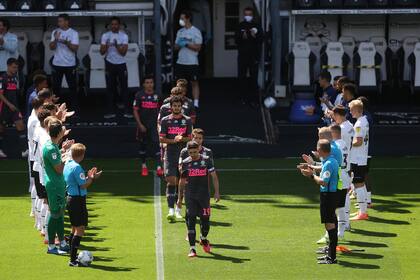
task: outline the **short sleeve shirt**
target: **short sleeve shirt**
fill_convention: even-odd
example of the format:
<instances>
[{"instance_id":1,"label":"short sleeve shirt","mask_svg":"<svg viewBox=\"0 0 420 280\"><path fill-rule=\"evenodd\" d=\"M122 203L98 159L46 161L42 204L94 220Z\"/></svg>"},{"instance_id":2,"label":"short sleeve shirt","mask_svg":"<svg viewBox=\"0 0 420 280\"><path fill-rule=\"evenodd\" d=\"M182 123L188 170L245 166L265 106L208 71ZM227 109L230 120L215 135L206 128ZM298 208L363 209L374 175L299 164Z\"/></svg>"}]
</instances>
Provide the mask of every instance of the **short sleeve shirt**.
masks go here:
<instances>
[{"instance_id":1,"label":"short sleeve shirt","mask_svg":"<svg viewBox=\"0 0 420 280\"><path fill-rule=\"evenodd\" d=\"M59 190L66 188L65 187L64 175L57 173L54 167L62 162L61 157L61 153L59 148L56 144L49 140L43 148L43 159L45 172L44 177L45 175L45 185L48 191L49 188Z\"/></svg>"},{"instance_id":2,"label":"short sleeve shirt","mask_svg":"<svg viewBox=\"0 0 420 280\"><path fill-rule=\"evenodd\" d=\"M331 155L330 154L322 163L322 167L320 175L320 177L323 181L327 183L327 186L320 186L320 192L336 192L339 178L339 165L336 159Z\"/></svg>"},{"instance_id":3,"label":"short sleeve shirt","mask_svg":"<svg viewBox=\"0 0 420 280\"><path fill-rule=\"evenodd\" d=\"M192 123L190 118L184 115L179 118L174 118L172 114L162 119L161 124L160 132L160 136L169 139L175 139L176 135L181 135L184 137L191 137L192 129ZM175 152L179 153L185 144L186 143L178 143L174 144L167 144L167 153ZM178 153L176 161L178 161Z\"/></svg>"},{"instance_id":4,"label":"short sleeve shirt","mask_svg":"<svg viewBox=\"0 0 420 280\"><path fill-rule=\"evenodd\" d=\"M360 116L362 117L358 118L354 126L354 137L357 138L362 138L362 145L357 147L353 146L352 145L351 152L351 163L356 164L362 166L366 166L367 164L368 155L369 139L369 124L367 120L366 116Z\"/></svg>"},{"instance_id":5,"label":"short sleeve shirt","mask_svg":"<svg viewBox=\"0 0 420 280\"><path fill-rule=\"evenodd\" d=\"M193 26L192 27L187 29L185 27L178 30L176 37L176 41L183 40L184 40L188 43L197 44L202 44L202 36L200 30ZM179 64L188 65L197 65L199 64L198 59L198 52L192 50L186 47L183 47L179 50L177 63Z\"/></svg>"},{"instance_id":6,"label":"short sleeve shirt","mask_svg":"<svg viewBox=\"0 0 420 280\"><path fill-rule=\"evenodd\" d=\"M64 41L70 41L74 45L79 45L79 36L78 32L71 28L64 30L58 28L53 31L51 35L51 42L55 41L55 33L60 31L60 36L57 42L57 46L55 50L53 61L53 65L58 66L67 67L71 67L76 66L76 53L70 50Z\"/></svg>"},{"instance_id":7,"label":"short sleeve shirt","mask_svg":"<svg viewBox=\"0 0 420 280\"><path fill-rule=\"evenodd\" d=\"M121 31L120 30L117 34L111 31L104 33L101 38L101 44L104 45L108 45L109 47L106 55L106 59L109 63L116 64L122 64L126 63L124 56L121 55L118 51L116 47L116 43L118 45L128 45L128 38L127 34Z\"/></svg>"},{"instance_id":8,"label":"short sleeve shirt","mask_svg":"<svg viewBox=\"0 0 420 280\"><path fill-rule=\"evenodd\" d=\"M160 105L159 97L158 95L153 93L151 94L147 93L143 90L137 92L133 104L133 110L136 110L140 115L140 119L143 121L151 122L156 122L159 113Z\"/></svg>"},{"instance_id":9,"label":"short sleeve shirt","mask_svg":"<svg viewBox=\"0 0 420 280\"><path fill-rule=\"evenodd\" d=\"M209 184L208 175L216 170L211 159L200 154L199 159L193 161L191 157L189 157L182 162L180 175L182 177L187 179L186 192L186 199L190 198L205 199L209 198Z\"/></svg>"},{"instance_id":10,"label":"short sleeve shirt","mask_svg":"<svg viewBox=\"0 0 420 280\"><path fill-rule=\"evenodd\" d=\"M16 106L18 102L17 101L18 92L19 88L19 84L18 79L16 75L12 76L10 76L6 73L4 73L0 75L0 94L4 95L8 100L10 102Z\"/></svg>"},{"instance_id":11,"label":"short sleeve shirt","mask_svg":"<svg viewBox=\"0 0 420 280\"><path fill-rule=\"evenodd\" d=\"M74 160L70 160L65 164L63 172L65 181L66 183L66 187L67 193L71 196L86 196L87 194L87 189L83 188L80 187L85 184L86 184L87 178L84 170L79 163L75 162Z\"/></svg>"}]
</instances>

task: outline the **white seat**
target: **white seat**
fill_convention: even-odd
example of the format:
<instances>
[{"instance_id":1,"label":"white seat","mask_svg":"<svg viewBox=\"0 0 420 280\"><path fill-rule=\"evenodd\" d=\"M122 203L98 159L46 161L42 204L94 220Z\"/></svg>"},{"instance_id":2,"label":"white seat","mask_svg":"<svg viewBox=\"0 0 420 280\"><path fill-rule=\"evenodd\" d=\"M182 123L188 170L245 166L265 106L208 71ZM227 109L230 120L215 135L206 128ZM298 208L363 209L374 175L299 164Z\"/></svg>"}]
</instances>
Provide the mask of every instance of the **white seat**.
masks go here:
<instances>
[{"instance_id":1,"label":"white seat","mask_svg":"<svg viewBox=\"0 0 420 280\"><path fill-rule=\"evenodd\" d=\"M295 42L293 46L292 52L293 56L293 79L292 86L311 86L310 71L310 59L311 50L309 44L306 42Z\"/></svg>"},{"instance_id":2,"label":"white seat","mask_svg":"<svg viewBox=\"0 0 420 280\"><path fill-rule=\"evenodd\" d=\"M347 67L347 71L346 75L351 79L354 79L353 57L356 44L354 38L349 36L341 36L339 40L342 44L343 45L344 53L346 53L349 58L350 59Z\"/></svg>"},{"instance_id":3,"label":"white seat","mask_svg":"<svg viewBox=\"0 0 420 280\"><path fill-rule=\"evenodd\" d=\"M44 52L44 72L45 70L46 74L51 75L52 71L51 64L50 66L50 61L54 54L54 51L50 50L49 45L51 41L51 35L52 31L46 31L43 36Z\"/></svg>"},{"instance_id":4,"label":"white seat","mask_svg":"<svg viewBox=\"0 0 420 280\"><path fill-rule=\"evenodd\" d=\"M413 53L416 43L420 40L416 37L406 37L403 41L402 47L404 51L404 58L403 65L404 63L403 76L403 81L410 81L410 66L408 62L408 57Z\"/></svg>"},{"instance_id":5,"label":"white seat","mask_svg":"<svg viewBox=\"0 0 420 280\"><path fill-rule=\"evenodd\" d=\"M358 66L360 71L359 82L359 86L364 87L373 87L377 86L377 80L376 73L377 69L375 64L375 60L376 50L374 43L370 42L361 42L357 52L360 57L360 65Z\"/></svg>"},{"instance_id":6,"label":"white seat","mask_svg":"<svg viewBox=\"0 0 420 280\"><path fill-rule=\"evenodd\" d=\"M89 54L90 62L90 69L89 88L92 89L96 90L101 89L106 89L105 63L104 56L100 54L100 45L98 44L92 44L89 49L88 56Z\"/></svg>"},{"instance_id":7,"label":"white seat","mask_svg":"<svg viewBox=\"0 0 420 280\"><path fill-rule=\"evenodd\" d=\"M127 53L125 57L127 66L128 78L128 88L139 88L140 86L139 68L138 59L140 52L140 50L138 44L134 43L129 43L128 45L128 49Z\"/></svg>"},{"instance_id":8,"label":"white seat","mask_svg":"<svg viewBox=\"0 0 420 280\"><path fill-rule=\"evenodd\" d=\"M331 77L342 76L343 76L343 67L344 69L343 60L344 51L343 44L340 42L329 42L326 47L325 54L327 58L327 65L323 66L323 68L324 68L330 72L331 76Z\"/></svg>"},{"instance_id":9,"label":"white seat","mask_svg":"<svg viewBox=\"0 0 420 280\"><path fill-rule=\"evenodd\" d=\"M315 55L316 59L314 66L314 77L318 77L321 71L321 67L320 58L321 54L320 54L322 46L322 42L320 38L321 37L314 36L310 36L312 37L308 37L304 40L308 43L312 53Z\"/></svg>"},{"instance_id":10,"label":"white seat","mask_svg":"<svg viewBox=\"0 0 420 280\"><path fill-rule=\"evenodd\" d=\"M386 81L387 79L387 64L386 57L387 43L385 38L383 37L373 37L369 40L375 45L376 51L381 57L382 58L380 67L381 73L381 81Z\"/></svg>"},{"instance_id":11,"label":"white seat","mask_svg":"<svg viewBox=\"0 0 420 280\"><path fill-rule=\"evenodd\" d=\"M26 75L28 74L28 68L27 63L28 65L27 56L27 48L29 40L27 35L26 32L15 32L16 37L17 35L18 41L18 54L22 57L24 61L23 74Z\"/></svg>"}]
</instances>

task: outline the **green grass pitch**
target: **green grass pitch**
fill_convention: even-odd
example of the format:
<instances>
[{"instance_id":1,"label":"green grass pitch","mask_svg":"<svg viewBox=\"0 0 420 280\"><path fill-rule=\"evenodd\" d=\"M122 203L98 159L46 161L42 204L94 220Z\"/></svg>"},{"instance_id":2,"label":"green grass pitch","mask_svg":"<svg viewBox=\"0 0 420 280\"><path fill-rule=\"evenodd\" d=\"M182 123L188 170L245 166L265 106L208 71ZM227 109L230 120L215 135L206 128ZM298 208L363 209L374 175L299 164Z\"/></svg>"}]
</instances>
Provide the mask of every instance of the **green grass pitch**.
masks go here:
<instances>
[{"instance_id":1,"label":"green grass pitch","mask_svg":"<svg viewBox=\"0 0 420 280\"><path fill-rule=\"evenodd\" d=\"M213 247L213 254L206 254L198 247L198 259L187 259L188 245L185 240L186 230L185 223L181 221L170 225L166 220L166 199L162 194L164 272L165 279L364 279L368 278L385 279L419 279L420 269L418 258L420 251L420 158L374 158L369 176L374 194L374 209L370 210L370 220L352 223L353 232L346 232L347 242L342 244L354 249L362 249L366 251L338 255L339 264L330 266L320 266L316 264L315 243L324 232L319 220L318 197L318 188L295 170L297 159L275 159L271 160L247 159L216 160L221 187L222 201L212 205L211 227L209 237ZM67 266L69 256L52 256L47 254L41 238L33 226L33 219L29 217L30 202L25 161L0 161L0 275L0 280L53 279L156 279L155 224L154 214L153 177L141 178L138 163L135 159L119 160L87 160L83 164L86 168L95 165L104 170L102 178L91 188L88 200L90 223L86 237L82 240L83 248L91 251L95 259L90 268L71 268Z\"/></svg>"}]
</instances>

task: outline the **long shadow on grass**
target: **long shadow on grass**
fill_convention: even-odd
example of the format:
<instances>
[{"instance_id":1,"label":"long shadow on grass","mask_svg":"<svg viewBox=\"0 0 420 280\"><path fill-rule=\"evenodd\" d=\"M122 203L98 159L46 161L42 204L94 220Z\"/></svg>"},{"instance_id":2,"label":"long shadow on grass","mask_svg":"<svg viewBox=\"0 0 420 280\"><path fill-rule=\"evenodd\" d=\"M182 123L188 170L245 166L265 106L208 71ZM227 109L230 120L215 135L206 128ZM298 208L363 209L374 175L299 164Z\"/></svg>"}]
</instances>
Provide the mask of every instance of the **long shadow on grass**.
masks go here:
<instances>
[{"instance_id":1,"label":"long shadow on grass","mask_svg":"<svg viewBox=\"0 0 420 280\"><path fill-rule=\"evenodd\" d=\"M153 199L152 198L148 199L141 198L137 197L127 197L129 198L124 198L127 200L132 202L145 203L149 203L147 204L153 203Z\"/></svg>"},{"instance_id":2,"label":"long shadow on grass","mask_svg":"<svg viewBox=\"0 0 420 280\"><path fill-rule=\"evenodd\" d=\"M376 265L368 264L354 263L346 261L344 261L340 260L339 262L338 260L338 264L342 266L351 268L360 269L380 269L380 266Z\"/></svg>"},{"instance_id":3,"label":"long shadow on grass","mask_svg":"<svg viewBox=\"0 0 420 280\"><path fill-rule=\"evenodd\" d=\"M411 211L403 208L413 207L416 206L412 204L402 203L398 201L394 200L374 199L373 198L374 208L375 210L379 212L387 212L401 214L411 213Z\"/></svg>"},{"instance_id":4,"label":"long shadow on grass","mask_svg":"<svg viewBox=\"0 0 420 280\"><path fill-rule=\"evenodd\" d=\"M132 271L137 269L139 268L125 267L108 266L93 264L92 264L88 267L94 269L95 269L112 272L127 272Z\"/></svg>"},{"instance_id":5,"label":"long shadow on grass","mask_svg":"<svg viewBox=\"0 0 420 280\"><path fill-rule=\"evenodd\" d=\"M369 216L369 220L370 222L381 223L396 225L408 225L411 224L407 221L404 221L392 219L386 219L377 217Z\"/></svg>"},{"instance_id":6,"label":"long shadow on grass","mask_svg":"<svg viewBox=\"0 0 420 280\"><path fill-rule=\"evenodd\" d=\"M214 248L224 249L233 250L248 250L251 249L247 246L230 245L228 244L212 244L210 245Z\"/></svg>"},{"instance_id":7,"label":"long shadow on grass","mask_svg":"<svg viewBox=\"0 0 420 280\"><path fill-rule=\"evenodd\" d=\"M232 223L226 222L220 222L214 221L210 221L210 225L213 226L227 227L231 227L232 225Z\"/></svg>"},{"instance_id":8,"label":"long shadow on grass","mask_svg":"<svg viewBox=\"0 0 420 280\"><path fill-rule=\"evenodd\" d=\"M348 241L347 244L351 246L367 247L372 248L379 248L388 247L388 245L383 243L366 242L362 241Z\"/></svg>"},{"instance_id":9,"label":"long shadow on grass","mask_svg":"<svg viewBox=\"0 0 420 280\"><path fill-rule=\"evenodd\" d=\"M360 229L356 229L352 228L351 232L355 234L366 235L364 236L382 237L397 237L397 234L395 233L381 232L371 231Z\"/></svg>"},{"instance_id":10,"label":"long shadow on grass","mask_svg":"<svg viewBox=\"0 0 420 280\"><path fill-rule=\"evenodd\" d=\"M252 260L248 258L239 258L228 256L226 256L212 252L208 253L212 256L203 256L199 255L196 257L200 258L215 259L213 260L228 261L234 263L243 263L247 261L248 261Z\"/></svg>"},{"instance_id":11,"label":"long shadow on grass","mask_svg":"<svg viewBox=\"0 0 420 280\"><path fill-rule=\"evenodd\" d=\"M351 258L369 259L381 259L385 256L377 254L362 253L358 252L350 252L352 253L347 253L340 255L343 256Z\"/></svg>"},{"instance_id":12,"label":"long shadow on grass","mask_svg":"<svg viewBox=\"0 0 420 280\"><path fill-rule=\"evenodd\" d=\"M212 209L223 210L228 210L228 207L224 205L220 204L212 204L211 207Z\"/></svg>"},{"instance_id":13,"label":"long shadow on grass","mask_svg":"<svg viewBox=\"0 0 420 280\"><path fill-rule=\"evenodd\" d=\"M305 204L277 204L272 206L276 207L281 208L300 209L319 209L319 205Z\"/></svg>"}]
</instances>

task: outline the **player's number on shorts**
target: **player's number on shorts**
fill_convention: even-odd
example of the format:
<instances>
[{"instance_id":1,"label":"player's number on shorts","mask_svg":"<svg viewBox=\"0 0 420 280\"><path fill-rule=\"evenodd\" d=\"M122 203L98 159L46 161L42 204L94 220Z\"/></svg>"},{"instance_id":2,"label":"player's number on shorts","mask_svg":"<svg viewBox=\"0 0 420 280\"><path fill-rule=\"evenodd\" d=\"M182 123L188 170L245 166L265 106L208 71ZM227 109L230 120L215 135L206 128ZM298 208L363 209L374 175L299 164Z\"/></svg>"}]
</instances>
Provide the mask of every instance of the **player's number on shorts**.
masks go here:
<instances>
[{"instance_id":1,"label":"player's number on shorts","mask_svg":"<svg viewBox=\"0 0 420 280\"><path fill-rule=\"evenodd\" d=\"M340 167L343 169L347 168L347 164L349 164L347 162L348 158L347 160L348 156L348 154L343 154L343 165Z\"/></svg>"},{"instance_id":2,"label":"player's number on shorts","mask_svg":"<svg viewBox=\"0 0 420 280\"><path fill-rule=\"evenodd\" d=\"M210 216L211 208L203 208L203 216Z\"/></svg>"}]
</instances>

